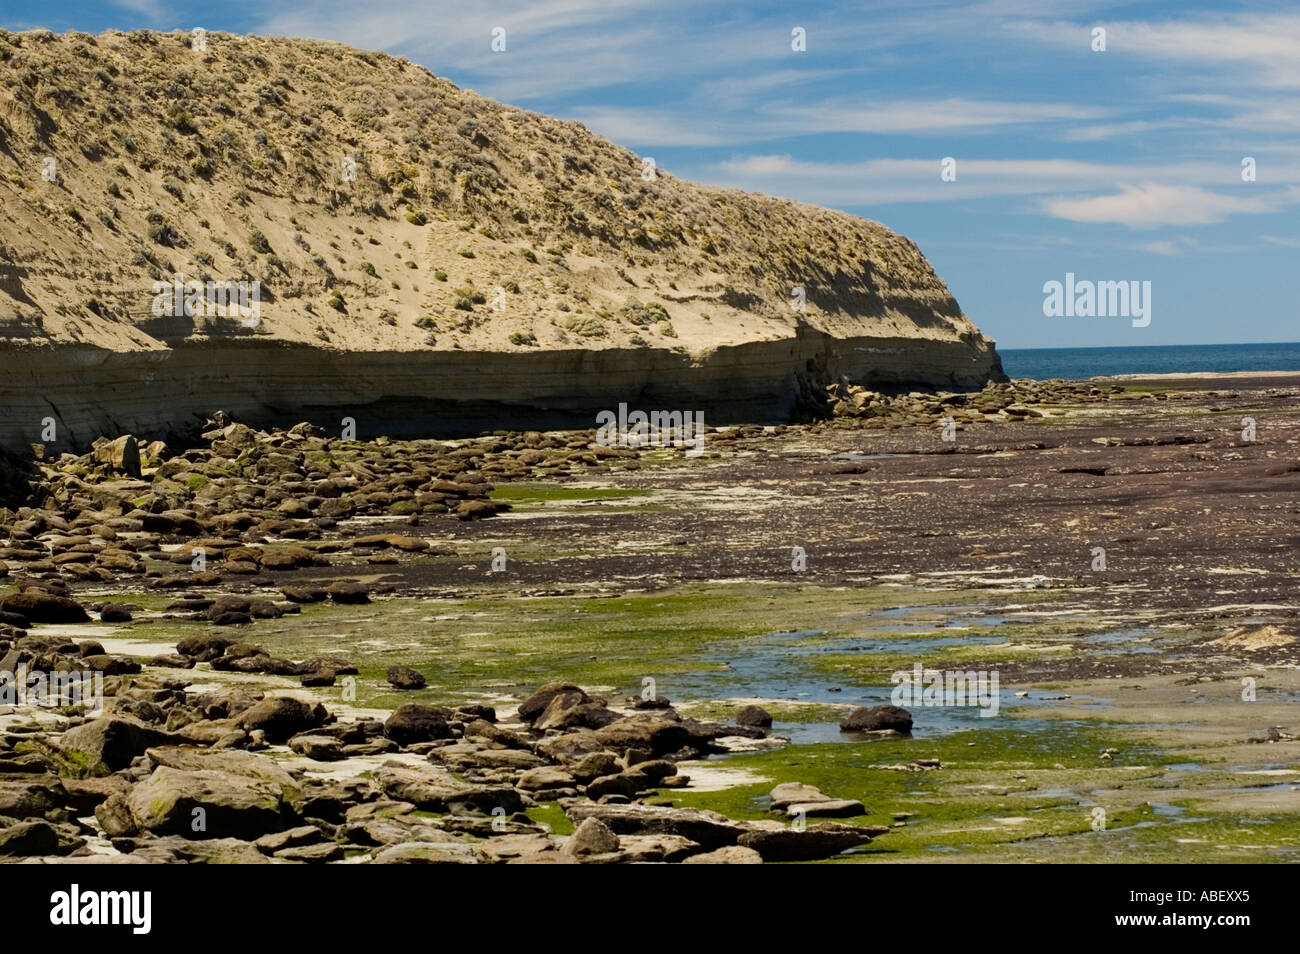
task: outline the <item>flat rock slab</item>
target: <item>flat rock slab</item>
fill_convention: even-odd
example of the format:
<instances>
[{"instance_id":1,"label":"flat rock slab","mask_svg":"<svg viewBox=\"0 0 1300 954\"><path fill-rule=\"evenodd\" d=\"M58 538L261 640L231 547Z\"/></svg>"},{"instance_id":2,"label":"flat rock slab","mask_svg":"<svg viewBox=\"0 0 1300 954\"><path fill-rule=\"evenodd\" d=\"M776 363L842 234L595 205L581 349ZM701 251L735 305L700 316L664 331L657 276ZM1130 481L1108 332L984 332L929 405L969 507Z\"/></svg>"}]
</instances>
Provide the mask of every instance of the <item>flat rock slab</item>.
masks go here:
<instances>
[{"instance_id":1,"label":"flat rock slab","mask_svg":"<svg viewBox=\"0 0 1300 954\"><path fill-rule=\"evenodd\" d=\"M876 836L890 830L885 826L858 827L834 823L824 823L801 830L781 827L753 829L739 837L739 845L756 850L766 862L806 861L826 858L869 843Z\"/></svg>"},{"instance_id":2,"label":"flat rock slab","mask_svg":"<svg viewBox=\"0 0 1300 954\"><path fill-rule=\"evenodd\" d=\"M410 842L388 846L378 851L370 861L375 864L479 864L484 862L483 854L474 846L448 835L447 840Z\"/></svg>"},{"instance_id":3,"label":"flat rock slab","mask_svg":"<svg viewBox=\"0 0 1300 954\"><path fill-rule=\"evenodd\" d=\"M287 790L297 788L297 783L281 765L270 757L234 749L210 749L193 746L161 746L149 748L145 754L154 765L189 771L208 770L254 779L270 781Z\"/></svg>"},{"instance_id":4,"label":"flat rock slab","mask_svg":"<svg viewBox=\"0 0 1300 954\"><path fill-rule=\"evenodd\" d=\"M434 812L475 811L489 815L494 808L503 808L508 815L524 808L520 795L513 787L470 783L457 778L445 769L435 766L411 768L385 766L374 772L373 781L391 798L412 803L419 809Z\"/></svg>"}]
</instances>

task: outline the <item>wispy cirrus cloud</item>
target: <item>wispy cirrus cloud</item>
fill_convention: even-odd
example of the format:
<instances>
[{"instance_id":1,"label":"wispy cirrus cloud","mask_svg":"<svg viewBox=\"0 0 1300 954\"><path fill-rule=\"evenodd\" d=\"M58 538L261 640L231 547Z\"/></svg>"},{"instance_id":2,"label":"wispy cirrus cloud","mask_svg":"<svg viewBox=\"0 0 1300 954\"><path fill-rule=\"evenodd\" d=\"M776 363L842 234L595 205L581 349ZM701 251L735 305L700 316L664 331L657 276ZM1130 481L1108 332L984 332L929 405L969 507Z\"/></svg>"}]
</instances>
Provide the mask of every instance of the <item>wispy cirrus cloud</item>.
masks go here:
<instances>
[{"instance_id":1,"label":"wispy cirrus cloud","mask_svg":"<svg viewBox=\"0 0 1300 954\"><path fill-rule=\"evenodd\" d=\"M1023 22L1014 25L1016 32L1061 46L1076 47L1095 25L1107 29L1107 53L1190 64L1206 69L1230 67L1256 84L1281 88L1300 87L1300 13L1244 12L1232 14L1189 14L1157 21Z\"/></svg>"},{"instance_id":2,"label":"wispy cirrus cloud","mask_svg":"<svg viewBox=\"0 0 1300 954\"><path fill-rule=\"evenodd\" d=\"M1231 195L1195 187L1148 183L1127 187L1116 193L1085 198L1052 200L1044 203L1044 208L1052 217L1087 223L1113 223L1139 229L1219 223L1233 215L1274 213L1295 202L1298 196L1295 189L1261 195Z\"/></svg>"},{"instance_id":3,"label":"wispy cirrus cloud","mask_svg":"<svg viewBox=\"0 0 1300 954\"><path fill-rule=\"evenodd\" d=\"M168 13L161 0L111 0L113 5L144 16L155 22L160 22L165 19Z\"/></svg>"},{"instance_id":4,"label":"wispy cirrus cloud","mask_svg":"<svg viewBox=\"0 0 1300 954\"><path fill-rule=\"evenodd\" d=\"M913 202L939 202L994 198L1039 197L1044 201L1023 208L1077 221L1111 221L1128 223L1125 209L1141 207L1141 194L1148 195L1147 208L1156 209L1163 198L1165 208L1172 210L1175 198L1190 199L1194 193L1206 196L1206 207L1218 215L1270 210L1288 199L1289 191L1241 183L1237 165L1202 161L1173 163L1112 163L1066 159L956 159L956 181L941 181L941 157L832 162L798 159L789 155L763 155L730 159L710 167L708 178L721 184L839 206ZM1212 189L1233 187L1258 189L1258 194L1216 201ZM1137 192L1125 201L1103 202L1119 186ZM1300 185L1300 169L1282 179Z\"/></svg>"},{"instance_id":5,"label":"wispy cirrus cloud","mask_svg":"<svg viewBox=\"0 0 1300 954\"><path fill-rule=\"evenodd\" d=\"M1004 128L1053 122L1067 124L1107 116L1108 109L1062 103L1044 103L947 98L938 100L898 100L875 106L866 106L844 101L824 101L802 104L786 101L764 105L756 115L721 117L661 108L580 107L568 113L606 137L632 146L645 145L732 146L798 136L845 133L934 137L988 133Z\"/></svg>"}]
</instances>

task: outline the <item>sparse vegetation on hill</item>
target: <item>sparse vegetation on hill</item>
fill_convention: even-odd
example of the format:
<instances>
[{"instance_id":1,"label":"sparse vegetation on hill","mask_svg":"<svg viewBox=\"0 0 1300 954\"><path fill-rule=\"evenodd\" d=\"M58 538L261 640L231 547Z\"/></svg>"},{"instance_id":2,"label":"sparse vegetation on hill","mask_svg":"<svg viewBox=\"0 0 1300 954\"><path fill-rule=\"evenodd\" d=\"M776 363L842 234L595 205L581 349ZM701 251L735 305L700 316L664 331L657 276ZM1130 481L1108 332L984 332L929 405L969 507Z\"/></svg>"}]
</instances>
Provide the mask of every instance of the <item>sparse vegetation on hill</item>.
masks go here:
<instances>
[{"instance_id":1,"label":"sparse vegetation on hill","mask_svg":"<svg viewBox=\"0 0 1300 954\"><path fill-rule=\"evenodd\" d=\"M189 33L115 32L100 34L0 33L0 262L0 317L38 324L47 340L91 342L119 350L160 347L167 334L148 325L151 283L179 274L201 280L260 279L265 290L263 322L249 333L363 349L567 347L627 347L639 342L697 353L721 344L787 336L802 321L840 337L861 334L965 340L978 350L989 348L911 242L873 222L784 200L695 185L660 170L646 180L640 158L580 126L489 101L401 58L320 41L207 33L205 50L194 49ZM433 345L416 319L448 319ZM807 290L802 316L789 303L793 285ZM502 308L479 307L499 289L508 291ZM41 176L48 158L56 175ZM187 333L213 333L200 324Z\"/></svg>"}]
</instances>

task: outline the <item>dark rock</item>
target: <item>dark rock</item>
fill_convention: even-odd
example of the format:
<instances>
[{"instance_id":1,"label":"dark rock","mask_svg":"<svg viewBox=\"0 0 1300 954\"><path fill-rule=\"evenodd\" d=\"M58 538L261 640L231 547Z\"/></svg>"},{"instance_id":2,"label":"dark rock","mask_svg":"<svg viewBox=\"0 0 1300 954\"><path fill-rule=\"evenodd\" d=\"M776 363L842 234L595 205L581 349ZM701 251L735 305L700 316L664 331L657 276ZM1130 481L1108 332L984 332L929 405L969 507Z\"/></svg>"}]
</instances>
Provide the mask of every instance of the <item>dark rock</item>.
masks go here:
<instances>
[{"instance_id":1,"label":"dark rock","mask_svg":"<svg viewBox=\"0 0 1300 954\"><path fill-rule=\"evenodd\" d=\"M216 621L219 617L230 614L250 615L251 601L242 597L231 595L226 595L214 600L204 613L209 620Z\"/></svg>"},{"instance_id":2,"label":"dark rock","mask_svg":"<svg viewBox=\"0 0 1300 954\"><path fill-rule=\"evenodd\" d=\"M139 673L142 667L137 662L127 657L101 654L87 656L83 658L82 662L89 670L102 672L106 675L119 675Z\"/></svg>"},{"instance_id":3,"label":"dark rock","mask_svg":"<svg viewBox=\"0 0 1300 954\"><path fill-rule=\"evenodd\" d=\"M766 728L771 726L773 721L772 716L762 707L755 705L747 705L738 711L735 718L737 724L743 726Z\"/></svg>"},{"instance_id":4,"label":"dark rock","mask_svg":"<svg viewBox=\"0 0 1300 954\"><path fill-rule=\"evenodd\" d=\"M130 609L126 606L122 604L112 603L107 603L100 609L100 617L102 622L109 623L116 623L129 622L133 619Z\"/></svg>"},{"instance_id":5,"label":"dark rock","mask_svg":"<svg viewBox=\"0 0 1300 954\"><path fill-rule=\"evenodd\" d=\"M91 619L82 606L69 598L55 595L40 589L33 588L0 599L0 611L19 614L32 623L51 623L55 624L87 622Z\"/></svg>"},{"instance_id":6,"label":"dark rock","mask_svg":"<svg viewBox=\"0 0 1300 954\"><path fill-rule=\"evenodd\" d=\"M60 846L59 834L53 825L43 820L23 821L0 830L0 856L23 856L48 855L57 853Z\"/></svg>"},{"instance_id":7,"label":"dark rock","mask_svg":"<svg viewBox=\"0 0 1300 954\"><path fill-rule=\"evenodd\" d=\"M263 699L243 711L238 720L239 727L250 732L261 729L269 741L282 742L297 734L323 724L328 718L328 711L319 703L309 703L290 697L278 696Z\"/></svg>"},{"instance_id":8,"label":"dark rock","mask_svg":"<svg viewBox=\"0 0 1300 954\"><path fill-rule=\"evenodd\" d=\"M575 694L579 697L574 704L584 703L592 700L580 687L569 683L555 682L543 686L522 702L518 709L518 716L521 721L531 723L541 716L555 696L567 693Z\"/></svg>"},{"instance_id":9,"label":"dark rock","mask_svg":"<svg viewBox=\"0 0 1300 954\"><path fill-rule=\"evenodd\" d=\"M182 638L176 647L178 654L193 657L196 662L209 662L224 655L227 647L234 644L234 640L218 636L203 634L197 634Z\"/></svg>"},{"instance_id":10,"label":"dark rock","mask_svg":"<svg viewBox=\"0 0 1300 954\"><path fill-rule=\"evenodd\" d=\"M341 604L364 604L370 602L368 587L362 583L354 581L335 581L328 586L327 591L332 601Z\"/></svg>"},{"instance_id":11,"label":"dark rock","mask_svg":"<svg viewBox=\"0 0 1300 954\"><path fill-rule=\"evenodd\" d=\"M909 711L901 707L890 705L880 705L869 707L860 707L853 709L840 725L841 731L894 731L905 734L911 732L913 721Z\"/></svg>"},{"instance_id":12,"label":"dark rock","mask_svg":"<svg viewBox=\"0 0 1300 954\"><path fill-rule=\"evenodd\" d=\"M387 681L396 688L400 690L416 690L424 688L427 683L425 677L414 669L400 665L389 667L387 674Z\"/></svg>"},{"instance_id":13,"label":"dark rock","mask_svg":"<svg viewBox=\"0 0 1300 954\"><path fill-rule=\"evenodd\" d=\"M293 586L287 585L281 587L281 593L289 600L295 603L313 603L323 601L329 597L329 593L326 588L317 586Z\"/></svg>"},{"instance_id":14,"label":"dark rock","mask_svg":"<svg viewBox=\"0 0 1300 954\"><path fill-rule=\"evenodd\" d=\"M449 738L454 735L448 722L451 714L449 709L416 704L404 704L394 711L384 725L385 736L404 746L420 742Z\"/></svg>"}]
</instances>

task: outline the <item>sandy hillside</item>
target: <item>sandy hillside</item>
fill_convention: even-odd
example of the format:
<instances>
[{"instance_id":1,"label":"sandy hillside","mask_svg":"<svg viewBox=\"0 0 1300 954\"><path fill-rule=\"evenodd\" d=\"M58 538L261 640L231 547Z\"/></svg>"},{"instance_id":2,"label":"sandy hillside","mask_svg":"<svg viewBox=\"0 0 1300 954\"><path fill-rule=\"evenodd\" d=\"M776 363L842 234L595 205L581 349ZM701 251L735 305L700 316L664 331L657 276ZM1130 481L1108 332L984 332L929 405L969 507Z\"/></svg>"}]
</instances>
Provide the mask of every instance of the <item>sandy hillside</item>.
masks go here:
<instances>
[{"instance_id":1,"label":"sandy hillside","mask_svg":"<svg viewBox=\"0 0 1300 954\"><path fill-rule=\"evenodd\" d=\"M57 388L36 351L71 345L87 370L153 352L159 398L196 385L163 357L185 351L180 368L228 364L232 341L292 346L293 365L318 352L325 367L347 354L408 355L421 367L436 367L438 355L490 354L505 403L545 403L579 355L610 382L596 402L645 391L645 380L617 382L638 369L704 368L724 354L720 367L684 390L705 404L716 381L758 368L762 392L797 387L800 374L976 386L1000 372L995 354L912 242L876 223L804 204L684 182L580 126L487 100L401 58L318 41L208 33L204 51L183 33L50 34L0 32L0 345L29 374L24 389ZM156 282L171 282L183 280L261 282L258 320L155 314ZM402 385L351 398L461 400L464 382L445 393ZM129 408L64 413L131 424ZM275 361L255 361L258 386L276 388ZM792 307L792 287L805 289L805 309ZM538 353L570 355L552 367ZM279 404L301 404L302 395L285 392ZM269 391L253 403L276 403ZM491 404L488 392L468 399Z\"/></svg>"}]
</instances>

